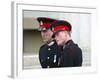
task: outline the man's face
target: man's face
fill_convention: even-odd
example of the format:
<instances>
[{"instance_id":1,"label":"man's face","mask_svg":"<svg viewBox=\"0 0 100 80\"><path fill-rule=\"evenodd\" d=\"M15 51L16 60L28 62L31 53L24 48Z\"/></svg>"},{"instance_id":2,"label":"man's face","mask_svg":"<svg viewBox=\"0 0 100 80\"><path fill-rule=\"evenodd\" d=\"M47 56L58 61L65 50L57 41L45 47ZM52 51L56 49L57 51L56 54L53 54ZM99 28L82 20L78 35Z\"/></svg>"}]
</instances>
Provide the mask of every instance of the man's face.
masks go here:
<instances>
[{"instance_id":1,"label":"man's face","mask_svg":"<svg viewBox=\"0 0 100 80\"><path fill-rule=\"evenodd\" d=\"M64 44L66 39L66 35L65 31L62 31L55 34L55 39L58 45L63 45Z\"/></svg>"},{"instance_id":2,"label":"man's face","mask_svg":"<svg viewBox=\"0 0 100 80\"><path fill-rule=\"evenodd\" d=\"M47 30L45 31L41 31L41 34L42 38L45 42L49 42L52 38L53 32L51 30Z\"/></svg>"}]
</instances>

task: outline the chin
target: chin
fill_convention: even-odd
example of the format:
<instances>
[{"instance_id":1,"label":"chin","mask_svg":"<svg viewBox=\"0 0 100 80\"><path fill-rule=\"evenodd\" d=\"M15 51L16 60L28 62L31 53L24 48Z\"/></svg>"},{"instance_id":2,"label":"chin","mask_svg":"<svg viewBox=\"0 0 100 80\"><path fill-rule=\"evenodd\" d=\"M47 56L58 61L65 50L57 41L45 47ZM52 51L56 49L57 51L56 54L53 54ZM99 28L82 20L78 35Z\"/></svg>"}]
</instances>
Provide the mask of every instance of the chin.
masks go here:
<instances>
[{"instance_id":1,"label":"chin","mask_svg":"<svg viewBox=\"0 0 100 80\"><path fill-rule=\"evenodd\" d=\"M60 46L62 46L64 44L60 42L56 43Z\"/></svg>"},{"instance_id":2,"label":"chin","mask_svg":"<svg viewBox=\"0 0 100 80\"><path fill-rule=\"evenodd\" d=\"M56 43L59 45L61 45L61 43Z\"/></svg>"}]
</instances>

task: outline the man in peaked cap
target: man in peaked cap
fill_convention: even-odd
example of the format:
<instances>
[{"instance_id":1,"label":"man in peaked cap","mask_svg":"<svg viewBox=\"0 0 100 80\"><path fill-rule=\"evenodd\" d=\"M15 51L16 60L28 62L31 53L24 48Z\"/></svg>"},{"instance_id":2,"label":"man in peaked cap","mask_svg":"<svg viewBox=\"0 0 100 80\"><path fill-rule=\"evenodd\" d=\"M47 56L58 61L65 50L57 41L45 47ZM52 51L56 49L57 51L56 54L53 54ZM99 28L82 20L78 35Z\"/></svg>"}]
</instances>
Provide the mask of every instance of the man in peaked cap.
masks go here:
<instances>
[{"instance_id":1,"label":"man in peaked cap","mask_svg":"<svg viewBox=\"0 0 100 80\"><path fill-rule=\"evenodd\" d=\"M42 67L43 68L54 68L58 67L58 60L60 56L60 50L56 42L52 37L53 33L51 30L50 24L51 26L52 22L57 21L54 19L43 17L38 17L37 20L39 23L39 31L41 31L41 34L43 41L46 43L40 47L39 54L39 60Z\"/></svg>"},{"instance_id":2,"label":"man in peaked cap","mask_svg":"<svg viewBox=\"0 0 100 80\"><path fill-rule=\"evenodd\" d=\"M52 28L53 33L53 37L54 37L58 45L63 47L63 49L61 53L62 53L62 54L59 61L59 66L62 67L69 67L82 66L82 51L77 44L75 44L71 38L71 33L70 33L72 29L72 27L70 23L66 21L57 21L53 22L51 26Z\"/></svg>"}]
</instances>

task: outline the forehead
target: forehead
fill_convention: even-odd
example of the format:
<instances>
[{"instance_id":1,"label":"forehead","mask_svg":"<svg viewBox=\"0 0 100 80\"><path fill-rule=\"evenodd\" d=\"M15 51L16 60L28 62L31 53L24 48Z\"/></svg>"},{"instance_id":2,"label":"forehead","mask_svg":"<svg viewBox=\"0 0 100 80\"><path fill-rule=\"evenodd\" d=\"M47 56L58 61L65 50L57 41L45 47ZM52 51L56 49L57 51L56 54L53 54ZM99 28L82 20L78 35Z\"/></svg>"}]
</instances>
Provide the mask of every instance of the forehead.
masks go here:
<instances>
[{"instance_id":1,"label":"forehead","mask_svg":"<svg viewBox=\"0 0 100 80\"><path fill-rule=\"evenodd\" d=\"M54 35L57 36L61 36L65 35L65 31L59 31L61 32L58 32Z\"/></svg>"},{"instance_id":2,"label":"forehead","mask_svg":"<svg viewBox=\"0 0 100 80\"><path fill-rule=\"evenodd\" d=\"M62 31L58 32L54 35L57 36L58 36L62 34Z\"/></svg>"},{"instance_id":3,"label":"forehead","mask_svg":"<svg viewBox=\"0 0 100 80\"><path fill-rule=\"evenodd\" d=\"M59 31L54 35L58 34L62 34L66 31Z\"/></svg>"},{"instance_id":4,"label":"forehead","mask_svg":"<svg viewBox=\"0 0 100 80\"><path fill-rule=\"evenodd\" d=\"M52 32L49 28L48 30L40 31L43 32Z\"/></svg>"}]
</instances>

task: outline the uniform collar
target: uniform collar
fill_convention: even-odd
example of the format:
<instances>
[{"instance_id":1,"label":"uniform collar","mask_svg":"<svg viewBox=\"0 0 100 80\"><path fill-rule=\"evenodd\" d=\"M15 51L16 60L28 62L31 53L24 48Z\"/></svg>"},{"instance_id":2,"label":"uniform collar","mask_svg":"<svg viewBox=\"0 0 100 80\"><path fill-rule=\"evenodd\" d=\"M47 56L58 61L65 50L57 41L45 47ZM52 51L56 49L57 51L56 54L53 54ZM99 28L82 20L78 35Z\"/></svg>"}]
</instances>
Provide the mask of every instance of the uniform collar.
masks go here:
<instances>
[{"instance_id":1,"label":"uniform collar","mask_svg":"<svg viewBox=\"0 0 100 80\"><path fill-rule=\"evenodd\" d=\"M73 43L73 42L74 41L70 40L68 41L67 41L63 47L63 49Z\"/></svg>"},{"instance_id":2,"label":"uniform collar","mask_svg":"<svg viewBox=\"0 0 100 80\"><path fill-rule=\"evenodd\" d=\"M69 40L64 44L69 45L71 43L73 43L73 41L71 40Z\"/></svg>"},{"instance_id":3,"label":"uniform collar","mask_svg":"<svg viewBox=\"0 0 100 80\"><path fill-rule=\"evenodd\" d=\"M49 46L52 46L55 42L55 40L51 40L53 41L47 42L48 47Z\"/></svg>"}]
</instances>

